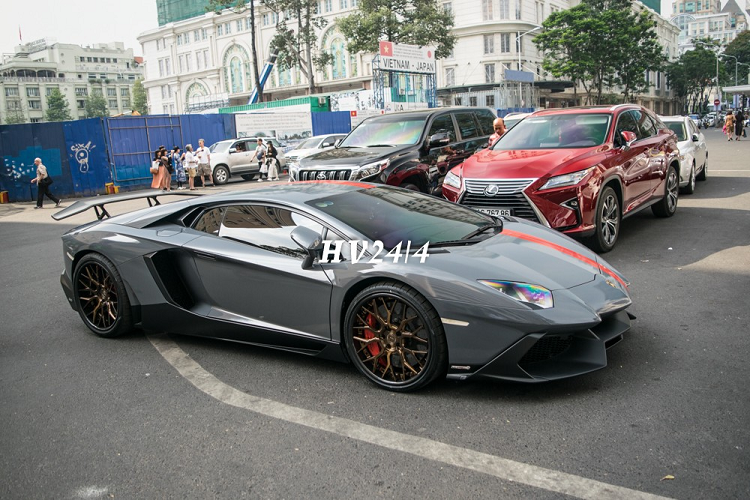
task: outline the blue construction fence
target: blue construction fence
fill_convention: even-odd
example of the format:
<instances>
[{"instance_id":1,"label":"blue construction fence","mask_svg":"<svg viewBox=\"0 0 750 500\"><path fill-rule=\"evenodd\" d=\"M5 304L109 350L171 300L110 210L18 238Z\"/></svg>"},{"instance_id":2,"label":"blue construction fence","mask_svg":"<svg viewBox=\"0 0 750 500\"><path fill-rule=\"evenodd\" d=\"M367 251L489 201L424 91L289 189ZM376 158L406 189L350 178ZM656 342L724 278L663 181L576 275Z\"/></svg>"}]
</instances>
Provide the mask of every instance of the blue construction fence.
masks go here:
<instances>
[{"instance_id":1,"label":"blue construction fence","mask_svg":"<svg viewBox=\"0 0 750 500\"><path fill-rule=\"evenodd\" d=\"M10 202L35 201L38 187L30 182L36 175L35 158L40 158L54 181L50 189L55 195L66 198L105 194L107 183L114 183L122 191L137 189L150 185L152 178L150 173L153 151L162 146L169 148L191 144L197 149L199 139L204 139L206 145L236 136L234 114L192 114L173 116L156 115L90 119L62 122L9 125L0 125L0 191L7 191ZM348 133L351 128L349 112L312 113L313 134Z\"/></svg>"}]
</instances>

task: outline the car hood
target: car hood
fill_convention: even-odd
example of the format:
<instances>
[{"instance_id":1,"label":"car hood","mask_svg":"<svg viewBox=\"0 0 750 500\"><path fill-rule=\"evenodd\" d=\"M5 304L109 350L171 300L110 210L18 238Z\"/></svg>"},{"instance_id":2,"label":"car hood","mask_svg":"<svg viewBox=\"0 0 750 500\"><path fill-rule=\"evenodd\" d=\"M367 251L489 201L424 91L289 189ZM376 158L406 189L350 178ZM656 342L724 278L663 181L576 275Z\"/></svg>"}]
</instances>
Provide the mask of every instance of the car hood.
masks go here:
<instances>
[{"instance_id":1,"label":"car hood","mask_svg":"<svg viewBox=\"0 0 750 500\"><path fill-rule=\"evenodd\" d=\"M474 155L463 163L463 176L469 178L540 178L550 173L559 174L566 173L565 170L575 171L580 168L572 168L577 162L595 157L607 146L598 146L589 148L560 149L518 150L483 150ZM581 169L592 165L591 161Z\"/></svg>"},{"instance_id":2,"label":"car hood","mask_svg":"<svg viewBox=\"0 0 750 500\"><path fill-rule=\"evenodd\" d=\"M539 285L551 290L568 289L594 280L597 275L611 276L601 268L612 269L592 251L566 236L539 225L513 219L505 222L503 231L477 244L463 247L449 247L451 272L472 280L485 279L494 279ZM444 259L440 258L432 262L436 264ZM612 270L618 277L622 278L616 271Z\"/></svg>"},{"instance_id":3,"label":"car hood","mask_svg":"<svg viewBox=\"0 0 750 500\"><path fill-rule=\"evenodd\" d=\"M397 153L414 146L407 147L385 147L371 148L339 147L323 151L303 158L300 162L301 168L306 168L325 167L323 168L354 166L361 166L382 159L390 157Z\"/></svg>"}]
</instances>

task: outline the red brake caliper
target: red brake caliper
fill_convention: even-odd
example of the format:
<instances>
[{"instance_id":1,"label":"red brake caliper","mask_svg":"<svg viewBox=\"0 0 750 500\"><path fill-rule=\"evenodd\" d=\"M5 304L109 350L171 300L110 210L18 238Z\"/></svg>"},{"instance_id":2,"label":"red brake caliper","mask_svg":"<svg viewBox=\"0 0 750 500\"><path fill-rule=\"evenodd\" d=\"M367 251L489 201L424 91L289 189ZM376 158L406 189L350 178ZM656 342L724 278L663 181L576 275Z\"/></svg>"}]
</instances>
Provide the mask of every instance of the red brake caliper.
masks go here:
<instances>
[{"instance_id":1,"label":"red brake caliper","mask_svg":"<svg viewBox=\"0 0 750 500\"><path fill-rule=\"evenodd\" d=\"M372 356L376 356L380 353L381 349L379 343L370 343L366 346ZM375 328L375 317L371 314L367 314L367 323L370 328ZM369 329L365 329L365 338L369 340L375 337L375 335L373 331Z\"/></svg>"}]
</instances>

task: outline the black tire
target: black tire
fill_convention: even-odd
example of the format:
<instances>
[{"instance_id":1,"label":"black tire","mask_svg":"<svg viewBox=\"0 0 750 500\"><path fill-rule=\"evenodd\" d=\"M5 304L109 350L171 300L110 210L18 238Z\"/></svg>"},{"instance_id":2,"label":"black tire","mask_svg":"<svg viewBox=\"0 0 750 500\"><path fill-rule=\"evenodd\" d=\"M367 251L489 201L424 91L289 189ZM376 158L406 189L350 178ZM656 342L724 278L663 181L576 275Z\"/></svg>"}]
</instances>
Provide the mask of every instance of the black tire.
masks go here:
<instances>
[{"instance_id":1,"label":"black tire","mask_svg":"<svg viewBox=\"0 0 750 500\"><path fill-rule=\"evenodd\" d=\"M92 332L101 337L112 338L130 332L133 328L131 307L124 284L117 270L112 262L100 254L91 253L84 256L77 264L73 276L74 299L79 313L84 323Z\"/></svg>"},{"instance_id":2,"label":"black tire","mask_svg":"<svg viewBox=\"0 0 750 500\"><path fill-rule=\"evenodd\" d=\"M229 170L224 166L217 166L213 172L213 183L216 185L222 185L227 183L230 177Z\"/></svg>"},{"instance_id":3,"label":"black tire","mask_svg":"<svg viewBox=\"0 0 750 500\"><path fill-rule=\"evenodd\" d=\"M693 163L688 184L684 187L680 189L681 193L688 194L693 194L695 190L696 180L695 163Z\"/></svg>"},{"instance_id":4,"label":"black tire","mask_svg":"<svg viewBox=\"0 0 750 500\"><path fill-rule=\"evenodd\" d=\"M407 184L403 184L399 187L406 189L414 191L421 191L421 189L416 184L410 183L405 183Z\"/></svg>"},{"instance_id":5,"label":"black tire","mask_svg":"<svg viewBox=\"0 0 750 500\"><path fill-rule=\"evenodd\" d=\"M255 178L255 174L242 174L241 176L243 180L248 181L250 181L254 179Z\"/></svg>"},{"instance_id":6,"label":"black tire","mask_svg":"<svg viewBox=\"0 0 750 500\"><path fill-rule=\"evenodd\" d=\"M444 330L438 314L425 298L408 286L392 282L380 282L372 285L361 291L350 304L345 317L343 335L347 353L351 361L362 374L379 387L398 392L410 392L422 388L446 372L448 353Z\"/></svg>"},{"instance_id":7,"label":"black tire","mask_svg":"<svg viewBox=\"0 0 750 500\"><path fill-rule=\"evenodd\" d=\"M676 211L679 193L679 175L674 167L675 166L670 166L667 171L665 182L665 192L663 198L651 207L655 216L660 217L670 217L674 215Z\"/></svg>"},{"instance_id":8,"label":"black tire","mask_svg":"<svg viewBox=\"0 0 750 500\"><path fill-rule=\"evenodd\" d=\"M600 253L606 253L613 249L619 236L621 224L621 213L620 202L617 194L612 187L607 186L599 195L595 217L595 233L590 242L590 246L596 251Z\"/></svg>"},{"instance_id":9,"label":"black tire","mask_svg":"<svg viewBox=\"0 0 750 500\"><path fill-rule=\"evenodd\" d=\"M696 180L699 181L706 181L707 177L708 161L708 156L707 154L703 167L700 172L696 175Z\"/></svg>"}]
</instances>

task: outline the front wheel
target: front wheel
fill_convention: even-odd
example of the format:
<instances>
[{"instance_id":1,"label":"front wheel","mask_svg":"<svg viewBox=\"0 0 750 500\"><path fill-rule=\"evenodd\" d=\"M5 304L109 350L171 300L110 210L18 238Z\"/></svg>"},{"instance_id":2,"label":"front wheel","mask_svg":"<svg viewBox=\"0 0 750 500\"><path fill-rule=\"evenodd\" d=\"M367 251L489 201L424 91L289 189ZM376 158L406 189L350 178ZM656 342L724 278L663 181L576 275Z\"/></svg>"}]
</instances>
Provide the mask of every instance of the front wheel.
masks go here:
<instances>
[{"instance_id":1,"label":"front wheel","mask_svg":"<svg viewBox=\"0 0 750 500\"><path fill-rule=\"evenodd\" d=\"M693 194L695 189L696 182L695 165L694 161L692 167L691 165L691 170L688 184L683 188L681 190L682 193L689 194Z\"/></svg>"},{"instance_id":2,"label":"front wheel","mask_svg":"<svg viewBox=\"0 0 750 500\"><path fill-rule=\"evenodd\" d=\"M349 305L344 324L344 342L349 357L361 373L379 387L398 392L407 392L420 389L445 373L448 355L446 339L440 317L427 300L409 286L391 282L382 282L370 286L360 292Z\"/></svg>"},{"instance_id":3,"label":"front wheel","mask_svg":"<svg viewBox=\"0 0 750 500\"><path fill-rule=\"evenodd\" d=\"M707 155L703 166L703 167L699 173L697 174L696 179L698 181L705 181L707 178L708 161L708 157Z\"/></svg>"},{"instance_id":4,"label":"front wheel","mask_svg":"<svg viewBox=\"0 0 750 500\"><path fill-rule=\"evenodd\" d=\"M612 187L607 186L600 194L597 204L595 233L592 238L591 245L594 250L598 252L603 253L610 251L614 247L618 237L621 221L621 214L618 196Z\"/></svg>"},{"instance_id":5,"label":"front wheel","mask_svg":"<svg viewBox=\"0 0 750 500\"><path fill-rule=\"evenodd\" d=\"M74 289L74 295L77 309L83 321L90 330L98 336L112 338L128 332L132 329L132 314L128 296L123 282L113 263L100 254L91 253L84 256L76 266L73 277Z\"/></svg>"},{"instance_id":6,"label":"front wheel","mask_svg":"<svg viewBox=\"0 0 750 500\"><path fill-rule=\"evenodd\" d=\"M672 165L668 169L665 182L665 193L662 199L651 207L654 214L658 217L671 217L676 213L679 189L679 176L676 170Z\"/></svg>"},{"instance_id":7,"label":"front wheel","mask_svg":"<svg viewBox=\"0 0 750 500\"><path fill-rule=\"evenodd\" d=\"M227 168L223 166L219 166L214 169L213 177L215 185L222 185L227 183L230 176Z\"/></svg>"}]
</instances>

